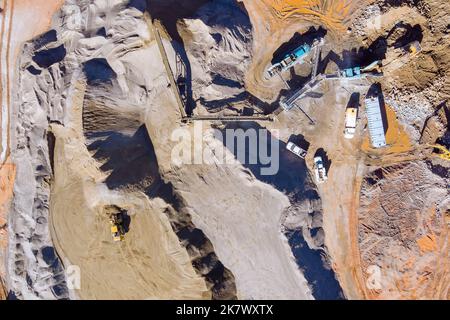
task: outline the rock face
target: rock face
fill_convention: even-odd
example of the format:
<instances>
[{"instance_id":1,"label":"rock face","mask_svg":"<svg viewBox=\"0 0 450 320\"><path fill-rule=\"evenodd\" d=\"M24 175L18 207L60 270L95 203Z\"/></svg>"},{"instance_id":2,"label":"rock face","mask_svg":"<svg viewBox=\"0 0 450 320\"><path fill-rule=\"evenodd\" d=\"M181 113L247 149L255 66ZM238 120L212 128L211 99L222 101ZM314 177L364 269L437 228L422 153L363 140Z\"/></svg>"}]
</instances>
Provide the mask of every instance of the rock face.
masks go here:
<instances>
[{"instance_id":1,"label":"rock face","mask_svg":"<svg viewBox=\"0 0 450 320\"><path fill-rule=\"evenodd\" d=\"M448 299L449 288L448 229L445 219L449 206L448 171L441 167L423 162L413 162L376 170L366 177L362 185L361 204L359 211L359 243L363 267L368 277L368 286L374 297L384 299Z\"/></svg>"},{"instance_id":2,"label":"rock face","mask_svg":"<svg viewBox=\"0 0 450 320\"><path fill-rule=\"evenodd\" d=\"M435 114L428 118L422 131L420 142L424 144L433 144L438 141L446 145L450 145L450 132L447 127L449 122L450 116L450 109L445 102L435 113Z\"/></svg>"},{"instance_id":3,"label":"rock face","mask_svg":"<svg viewBox=\"0 0 450 320\"><path fill-rule=\"evenodd\" d=\"M206 105L214 106L214 104L207 104L215 101L235 98L245 91L243 81L245 73L251 61L252 43L252 27L248 15L233 1L221 0L209 3L201 8L192 19L183 19L178 25L178 31L183 40L192 71L192 87L194 100L199 100Z\"/></svg>"}]
</instances>

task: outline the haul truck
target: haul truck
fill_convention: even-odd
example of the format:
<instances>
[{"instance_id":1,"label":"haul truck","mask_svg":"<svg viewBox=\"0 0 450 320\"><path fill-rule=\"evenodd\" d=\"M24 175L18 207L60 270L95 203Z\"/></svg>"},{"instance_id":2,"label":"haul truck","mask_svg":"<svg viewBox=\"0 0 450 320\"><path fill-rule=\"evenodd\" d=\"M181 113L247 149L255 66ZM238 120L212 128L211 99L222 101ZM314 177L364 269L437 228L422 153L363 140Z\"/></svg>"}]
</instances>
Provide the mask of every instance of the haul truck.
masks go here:
<instances>
[{"instance_id":1,"label":"haul truck","mask_svg":"<svg viewBox=\"0 0 450 320\"><path fill-rule=\"evenodd\" d=\"M348 139L352 139L354 136L356 131L357 121L358 108L353 107L349 107L346 109L345 124L344 137Z\"/></svg>"}]
</instances>

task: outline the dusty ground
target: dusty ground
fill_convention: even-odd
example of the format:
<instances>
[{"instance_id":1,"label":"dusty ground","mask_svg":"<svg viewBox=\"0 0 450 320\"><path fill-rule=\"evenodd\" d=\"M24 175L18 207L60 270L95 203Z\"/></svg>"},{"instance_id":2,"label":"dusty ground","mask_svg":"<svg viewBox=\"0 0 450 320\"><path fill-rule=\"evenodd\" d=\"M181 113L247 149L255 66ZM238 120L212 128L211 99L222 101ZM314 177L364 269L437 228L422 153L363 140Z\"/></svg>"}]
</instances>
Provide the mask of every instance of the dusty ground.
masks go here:
<instances>
[{"instance_id":1,"label":"dusty ground","mask_svg":"<svg viewBox=\"0 0 450 320\"><path fill-rule=\"evenodd\" d=\"M449 299L449 285L450 269L448 241L448 226L445 219L449 209L448 177L443 167L434 167L431 163L419 162L411 162L405 164L390 166L375 171L365 178L362 188L361 201L361 206L359 210L359 241L364 271L371 266L376 266L380 271L379 283L372 288L369 297L383 299ZM422 196L425 189L427 196Z\"/></svg>"},{"instance_id":2,"label":"dusty ground","mask_svg":"<svg viewBox=\"0 0 450 320\"><path fill-rule=\"evenodd\" d=\"M330 161L329 166L329 179L326 184L319 186L319 193L322 203L325 237L325 245L331 258L333 268L336 272L341 286L347 298L356 300L362 296L365 288L363 283L356 243L356 235L354 227L357 220L356 209L358 205L354 200L358 193L358 178L364 168L359 152L363 139L357 137L352 140L348 140L343 137L344 117L346 107L350 98L350 92L364 92L369 87L368 83L362 82L358 85L346 83L342 84L338 82L326 84L317 91L326 93L320 100L314 99L306 99L301 103L304 109L317 123L313 126L300 110L295 109L288 113L281 113L274 124L275 128L298 128L297 130L281 129L282 135L282 140L286 141L293 135L301 134L310 144L306 163L311 171L313 166L313 157L322 148ZM342 90L340 86L345 84L349 91Z\"/></svg>"},{"instance_id":3,"label":"dusty ground","mask_svg":"<svg viewBox=\"0 0 450 320\"><path fill-rule=\"evenodd\" d=\"M70 127L52 126L56 139L54 155L55 180L52 185L51 230L55 246L66 268L70 265L78 265L81 271L81 289L74 292L75 296L84 299L190 299L211 298L204 282L195 272L188 255L172 231L168 219L164 213L168 206L161 200L150 201L142 192L117 192L109 190L103 182L106 177L99 169L99 164L92 159L86 147L82 130L82 110L85 86L77 85L72 107ZM104 210L106 205L115 205L128 211L131 221L125 242L116 244L112 242L108 217Z\"/></svg>"},{"instance_id":4,"label":"dusty ground","mask_svg":"<svg viewBox=\"0 0 450 320\"><path fill-rule=\"evenodd\" d=\"M205 141L193 134L194 124L183 125L151 30L139 10L126 8L125 3L96 1L89 10L82 5L81 15L99 15L83 27L62 22L77 17L79 11L64 10L53 22L59 36L42 47L43 38L28 43L21 52L12 111L12 158L18 165L9 230L8 286L18 298L117 298L312 299L329 285L311 277L311 265L293 254L297 247L289 245L284 230L300 230L308 246L319 256L319 269L332 265L331 280L336 277L346 298L448 298L448 204L437 200L448 198L447 163L432 157L429 145L448 138L446 102L448 98L448 23L444 23L449 4L433 0L423 0L415 7L390 8L393 1L317 1L285 0L239 1L240 5L199 0L171 11L171 0L149 2L150 12L157 18L173 72L187 79L187 104L197 114L241 104L267 112L277 108L280 95L288 94L281 79L264 80L263 73L270 62L289 48L320 34L326 37L319 72L331 72L373 59L384 60L385 77L379 79L385 94L388 148L376 151L369 146L363 103L355 139L343 139L344 113L353 93L359 93L361 103L373 81L334 80L321 83L315 94L300 101L301 107L317 122L313 126L298 108L277 114L273 123L255 122L235 125L244 128L268 128L281 143L282 170L272 178L262 177L254 167L234 161L226 165L189 164L177 165L172 162L173 131L182 128L217 152L223 143L211 137ZM127 210L132 220L124 243L113 244L104 207L113 204ZM397 39L419 37L424 51L409 59L398 59ZM325 156L330 177L326 184L315 186L311 173L314 155ZM312 70L307 62L284 76L293 89L303 85ZM81 267L81 290L68 291L64 269L73 263ZM293 138L308 143L306 163L286 152L285 143ZM368 290L372 265L382 269L382 289ZM220 123L203 123L204 128L231 128ZM31 20L30 12L19 6L18 12ZM46 15L58 6L52 2L56 7L40 6ZM18 28L16 40L29 32ZM400 18L410 29L396 26ZM397 199L404 193L410 196L403 201Z\"/></svg>"},{"instance_id":5,"label":"dusty ground","mask_svg":"<svg viewBox=\"0 0 450 320\"><path fill-rule=\"evenodd\" d=\"M378 46L375 52L385 65L385 77L381 80L386 93L386 100L390 105L386 105L388 148L380 152L370 148L366 132L361 139L350 144L340 137L338 142L330 137L341 136L339 128L343 121L342 113L330 112L329 106L344 108L345 98L326 94L320 99L306 99L300 105L315 119L320 119L315 127L311 127L305 120L296 120L295 124L286 119L287 115L281 114L278 118L284 128L298 127L313 148L323 147L331 158L330 179L323 188L319 188L324 212L325 242L346 297L356 299L370 296L366 289L367 274L363 272L359 255L358 224L359 190L366 171L366 156L384 159L377 163L389 164L414 159L416 146L426 119L441 102L448 98L443 85L449 79L437 70L447 70L445 43L446 35L441 12L448 10L440 1L424 1L418 9L405 6L391 9L387 6L376 11L373 6L368 6L367 12L371 12L370 16L364 16L365 4L357 1L353 3L359 10L346 10L344 1L340 11L347 18L335 19L341 25L331 24L328 19L338 9L319 12L320 4L311 9L308 3L300 1L264 1L258 2L244 1L255 29L254 61L246 79L246 88L262 100L273 102L284 84L276 78L269 83L262 76L276 49L290 38L293 32L305 33L311 26L326 26L328 30L323 56L327 60L331 47L338 55L340 50L350 50L370 46L390 31L399 20L412 25L420 24L423 30L423 53L410 59L396 59L399 50L388 49L385 53ZM415 37L408 33L398 32L386 40L390 46L403 35ZM305 78L310 71L310 67L296 67L296 74ZM343 92L335 83L331 88L319 88L320 92L334 91ZM440 128L440 134L428 139L432 144L445 133ZM350 38L354 34L344 31L348 29L361 33L365 36ZM285 74L285 78L291 85L296 76ZM333 64L321 67L327 72L334 71ZM341 83L349 92L358 91L350 85ZM412 94L411 87L420 91L419 95ZM299 15L305 18L300 21L291 18ZM332 129L327 126L336 122L340 124ZM367 87L359 89L364 98ZM366 19L352 20L362 14ZM335 62L349 66L345 60ZM445 279L435 286L445 285ZM336 190L343 194L336 198ZM423 15L425 5L428 15ZM300 112L298 117L305 118ZM268 6L274 10L266 10ZM308 163L311 168L311 159Z\"/></svg>"}]
</instances>

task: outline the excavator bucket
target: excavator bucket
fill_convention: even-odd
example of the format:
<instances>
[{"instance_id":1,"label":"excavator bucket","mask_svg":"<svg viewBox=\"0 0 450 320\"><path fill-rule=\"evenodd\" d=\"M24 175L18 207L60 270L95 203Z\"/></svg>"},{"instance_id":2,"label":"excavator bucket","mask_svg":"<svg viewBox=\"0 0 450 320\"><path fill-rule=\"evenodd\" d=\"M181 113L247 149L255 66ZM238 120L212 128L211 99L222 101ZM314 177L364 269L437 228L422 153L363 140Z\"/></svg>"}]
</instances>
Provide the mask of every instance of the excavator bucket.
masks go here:
<instances>
[{"instance_id":1,"label":"excavator bucket","mask_svg":"<svg viewBox=\"0 0 450 320\"><path fill-rule=\"evenodd\" d=\"M409 53L411 57L415 56L416 55L422 51L422 48L419 42L420 41L415 41L409 45Z\"/></svg>"},{"instance_id":2,"label":"excavator bucket","mask_svg":"<svg viewBox=\"0 0 450 320\"><path fill-rule=\"evenodd\" d=\"M444 160L450 161L450 152L446 147L442 145L436 144L437 145L433 145L433 153L437 156Z\"/></svg>"},{"instance_id":3,"label":"excavator bucket","mask_svg":"<svg viewBox=\"0 0 450 320\"><path fill-rule=\"evenodd\" d=\"M111 232L113 239L114 242L119 242L123 240L123 236L121 235L117 226L116 225L112 225L114 226L111 226Z\"/></svg>"}]
</instances>

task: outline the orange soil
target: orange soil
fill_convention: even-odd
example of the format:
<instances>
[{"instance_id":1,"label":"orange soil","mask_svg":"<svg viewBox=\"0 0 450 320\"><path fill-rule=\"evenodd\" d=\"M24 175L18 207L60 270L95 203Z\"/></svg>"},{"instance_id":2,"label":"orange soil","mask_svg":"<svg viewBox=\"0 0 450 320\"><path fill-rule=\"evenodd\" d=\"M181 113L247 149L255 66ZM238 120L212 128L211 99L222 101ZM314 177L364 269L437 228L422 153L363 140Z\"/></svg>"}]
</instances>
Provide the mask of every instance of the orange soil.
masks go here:
<instances>
[{"instance_id":1,"label":"orange soil","mask_svg":"<svg viewBox=\"0 0 450 320\"><path fill-rule=\"evenodd\" d=\"M431 235L426 235L416 240L418 246L422 253L435 251L437 248L437 240L435 235L433 234Z\"/></svg>"},{"instance_id":2,"label":"orange soil","mask_svg":"<svg viewBox=\"0 0 450 320\"><path fill-rule=\"evenodd\" d=\"M0 251L6 248L7 240L6 226L7 222L7 209L13 194L13 189L16 171L16 167L12 164L8 163L7 159L7 163L0 167ZM1 275L1 267L0 269L0 277Z\"/></svg>"},{"instance_id":3,"label":"orange soil","mask_svg":"<svg viewBox=\"0 0 450 320\"><path fill-rule=\"evenodd\" d=\"M386 110L388 125L388 129L386 133L386 142L388 146L381 151L385 154L405 153L413 150L413 148L408 135L403 128L399 123L395 112L390 106L386 105ZM369 137L368 133L362 145L362 150L366 152L373 152L378 150L372 148Z\"/></svg>"},{"instance_id":4,"label":"orange soil","mask_svg":"<svg viewBox=\"0 0 450 320\"><path fill-rule=\"evenodd\" d=\"M345 30L344 23L345 19L349 16L354 6L359 1L351 0L275 0L262 0L272 11L278 19L283 20L300 16L311 16L318 17L327 27L341 31Z\"/></svg>"}]
</instances>

